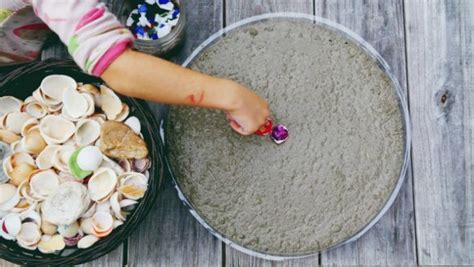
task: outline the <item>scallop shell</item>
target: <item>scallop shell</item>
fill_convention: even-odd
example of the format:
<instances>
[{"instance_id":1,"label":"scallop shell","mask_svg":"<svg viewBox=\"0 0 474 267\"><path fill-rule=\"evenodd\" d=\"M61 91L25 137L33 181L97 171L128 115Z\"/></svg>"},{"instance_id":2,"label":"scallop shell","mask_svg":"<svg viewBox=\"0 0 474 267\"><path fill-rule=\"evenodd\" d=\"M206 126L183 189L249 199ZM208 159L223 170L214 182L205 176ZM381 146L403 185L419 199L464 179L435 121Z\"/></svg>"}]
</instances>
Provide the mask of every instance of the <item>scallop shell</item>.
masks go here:
<instances>
[{"instance_id":1,"label":"scallop shell","mask_svg":"<svg viewBox=\"0 0 474 267\"><path fill-rule=\"evenodd\" d=\"M114 220L112 216L109 212L97 212L92 218L93 233L98 237L104 237L108 235L112 232L114 225Z\"/></svg>"},{"instance_id":2,"label":"scallop shell","mask_svg":"<svg viewBox=\"0 0 474 267\"><path fill-rule=\"evenodd\" d=\"M88 104L89 104L82 94L77 91L76 88L72 88L74 89L66 89L63 95L63 111L68 115L73 118L79 118L85 116L87 112L89 107Z\"/></svg>"},{"instance_id":3,"label":"scallop shell","mask_svg":"<svg viewBox=\"0 0 474 267\"><path fill-rule=\"evenodd\" d=\"M37 198L41 199L45 199L56 191L59 186L59 178L55 171L51 170L39 170L31 175L30 182L31 193Z\"/></svg>"},{"instance_id":4,"label":"scallop shell","mask_svg":"<svg viewBox=\"0 0 474 267\"><path fill-rule=\"evenodd\" d=\"M117 175L112 169L108 168L100 168L95 171L93 175L90 179L88 184L88 188L91 200L95 201L99 201L105 198L112 193L116 186L117 182Z\"/></svg>"},{"instance_id":5,"label":"scallop shell","mask_svg":"<svg viewBox=\"0 0 474 267\"><path fill-rule=\"evenodd\" d=\"M41 135L38 126L34 126L25 131L24 136L24 137L21 141L21 145L23 150L33 155L37 155L41 153L47 145L45 141Z\"/></svg>"},{"instance_id":6,"label":"scallop shell","mask_svg":"<svg viewBox=\"0 0 474 267\"><path fill-rule=\"evenodd\" d=\"M65 243L63 237L60 235L48 236L50 235L43 235L40 242L39 241L38 247L39 251L46 254L51 253L55 253L55 252L63 250L65 247Z\"/></svg>"},{"instance_id":7,"label":"scallop shell","mask_svg":"<svg viewBox=\"0 0 474 267\"><path fill-rule=\"evenodd\" d=\"M16 134L20 134L22 128L26 121L27 121L32 118L28 113L24 112L13 112L7 114L4 121L5 129Z\"/></svg>"},{"instance_id":8,"label":"scallop shell","mask_svg":"<svg viewBox=\"0 0 474 267\"><path fill-rule=\"evenodd\" d=\"M100 130L101 126L100 125L97 121L90 119L85 119L79 121L76 126L75 135L74 134L76 144L80 146L84 146L89 145L93 143L99 138L100 134Z\"/></svg>"},{"instance_id":9,"label":"scallop shell","mask_svg":"<svg viewBox=\"0 0 474 267\"><path fill-rule=\"evenodd\" d=\"M22 101L14 97L10 96L2 96L4 97L0 97L0 116L2 116L5 114L13 112L19 112L23 103Z\"/></svg>"},{"instance_id":10,"label":"scallop shell","mask_svg":"<svg viewBox=\"0 0 474 267\"><path fill-rule=\"evenodd\" d=\"M60 171L70 173L68 163L71 156L74 152L76 149L74 146L70 145L63 145L58 148L55 152L53 158L53 166Z\"/></svg>"},{"instance_id":11,"label":"scallop shell","mask_svg":"<svg viewBox=\"0 0 474 267\"><path fill-rule=\"evenodd\" d=\"M143 197L146 191L148 186L147 179L143 174L134 172L129 172L123 174L119 176L120 186L117 190L122 193L126 198L130 199L137 200Z\"/></svg>"},{"instance_id":12,"label":"scallop shell","mask_svg":"<svg viewBox=\"0 0 474 267\"><path fill-rule=\"evenodd\" d=\"M66 90L75 90L77 86L76 81L72 78L68 76L64 75L49 75L43 79L40 85L41 91L43 95L48 97L59 102L63 101L63 96Z\"/></svg>"},{"instance_id":13,"label":"scallop shell","mask_svg":"<svg viewBox=\"0 0 474 267\"><path fill-rule=\"evenodd\" d=\"M75 131L75 127L74 123L60 116L56 115L48 115L41 120L40 125L40 132L47 144L60 144L65 142L73 135Z\"/></svg>"},{"instance_id":14,"label":"scallop shell","mask_svg":"<svg viewBox=\"0 0 474 267\"><path fill-rule=\"evenodd\" d=\"M23 247L29 249L33 250L37 247L36 246L41 239L41 234L40 227L36 224L32 222L26 222L22 224L21 225L21 229L17 237L18 244Z\"/></svg>"},{"instance_id":15,"label":"scallop shell","mask_svg":"<svg viewBox=\"0 0 474 267\"><path fill-rule=\"evenodd\" d=\"M86 187L78 182L65 182L60 184L59 188L44 201L41 208L42 209L43 219L56 225L68 225L77 221L90 205L90 198Z\"/></svg>"},{"instance_id":16,"label":"scallop shell","mask_svg":"<svg viewBox=\"0 0 474 267\"><path fill-rule=\"evenodd\" d=\"M96 243L99 239L99 238L93 235L88 235L86 236L85 236L78 242L77 247L81 249L85 249L90 247Z\"/></svg>"},{"instance_id":17,"label":"scallop shell","mask_svg":"<svg viewBox=\"0 0 474 267\"><path fill-rule=\"evenodd\" d=\"M38 101L35 100L27 103L26 104L26 100L22 110L27 113L32 117L38 119L40 119L47 115L48 110L46 106Z\"/></svg>"},{"instance_id":18,"label":"scallop shell","mask_svg":"<svg viewBox=\"0 0 474 267\"><path fill-rule=\"evenodd\" d=\"M118 96L109 88L103 85L100 86L101 97L102 109L106 115L109 120L115 120L120 113L121 113L123 109L122 102Z\"/></svg>"},{"instance_id":19,"label":"scallop shell","mask_svg":"<svg viewBox=\"0 0 474 267\"><path fill-rule=\"evenodd\" d=\"M22 138L17 134L15 134L15 133L8 130L5 130L1 129L0 132L0 141L10 144L20 140Z\"/></svg>"},{"instance_id":20,"label":"scallop shell","mask_svg":"<svg viewBox=\"0 0 474 267\"><path fill-rule=\"evenodd\" d=\"M52 168L54 165L54 156L56 152L61 146L59 145L47 145L43 150L38 156L36 159L36 163L37 167L41 170L46 170Z\"/></svg>"}]
</instances>

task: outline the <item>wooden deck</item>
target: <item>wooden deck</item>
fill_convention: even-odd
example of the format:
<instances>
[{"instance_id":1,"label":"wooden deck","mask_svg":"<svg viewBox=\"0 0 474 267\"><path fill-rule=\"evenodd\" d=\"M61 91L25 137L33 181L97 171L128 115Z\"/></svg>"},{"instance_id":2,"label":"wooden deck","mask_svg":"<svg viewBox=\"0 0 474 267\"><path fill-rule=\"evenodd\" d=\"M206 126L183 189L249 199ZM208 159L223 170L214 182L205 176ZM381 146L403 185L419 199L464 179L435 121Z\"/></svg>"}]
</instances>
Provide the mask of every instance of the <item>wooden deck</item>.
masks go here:
<instances>
[{"instance_id":1,"label":"wooden deck","mask_svg":"<svg viewBox=\"0 0 474 267\"><path fill-rule=\"evenodd\" d=\"M280 262L267 261L245 255L226 246L201 227L181 204L167 177L160 198L151 213L128 241L112 253L87 265L99 266L292 266L343 265L407 265L474 264L474 87L474 0L334 0L191 0L185 2L188 19L186 44L173 60L180 63L204 40L212 33L232 23L257 14L288 11L313 14L338 22L359 34L377 49L390 65L407 93L412 120L413 138L412 163L401 191L395 203L383 218L370 231L357 241L310 258ZM53 43L43 53L44 58L68 56L60 46ZM159 117L161 113L159 106L152 104ZM0 266L9 266L10 264L0 261Z\"/></svg>"}]
</instances>

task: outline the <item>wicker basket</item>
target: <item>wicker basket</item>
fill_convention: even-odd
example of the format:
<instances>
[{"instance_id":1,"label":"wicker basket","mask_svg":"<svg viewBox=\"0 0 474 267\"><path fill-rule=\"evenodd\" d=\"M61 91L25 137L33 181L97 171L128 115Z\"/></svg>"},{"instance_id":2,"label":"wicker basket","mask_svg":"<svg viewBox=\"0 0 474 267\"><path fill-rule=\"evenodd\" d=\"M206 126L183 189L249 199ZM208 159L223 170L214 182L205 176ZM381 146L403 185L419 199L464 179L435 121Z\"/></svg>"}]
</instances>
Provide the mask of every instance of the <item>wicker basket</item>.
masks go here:
<instances>
[{"instance_id":1,"label":"wicker basket","mask_svg":"<svg viewBox=\"0 0 474 267\"><path fill-rule=\"evenodd\" d=\"M139 202L138 206L128 217L126 222L115 230L108 236L100 240L88 249L67 248L57 254L43 254L38 251L30 251L20 247L14 242L0 238L0 258L20 265L73 265L88 262L100 257L115 249L131 235L151 209L156 200L160 187L163 175L163 167L162 156L163 146L157 132L158 125L151 111L146 103L129 97L121 97L122 101L130 106L130 113L138 118L142 124L142 133L150 151L150 156L153 164L149 170L150 174L149 187L144 197ZM9 73L0 83L0 96L11 95L23 100L37 88L44 77L51 74L63 74L71 76L78 81L90 83L101 83L100 79L85 74L71 61L46 60L46 61L29 63Z\"/></svg>"}]
</instances>

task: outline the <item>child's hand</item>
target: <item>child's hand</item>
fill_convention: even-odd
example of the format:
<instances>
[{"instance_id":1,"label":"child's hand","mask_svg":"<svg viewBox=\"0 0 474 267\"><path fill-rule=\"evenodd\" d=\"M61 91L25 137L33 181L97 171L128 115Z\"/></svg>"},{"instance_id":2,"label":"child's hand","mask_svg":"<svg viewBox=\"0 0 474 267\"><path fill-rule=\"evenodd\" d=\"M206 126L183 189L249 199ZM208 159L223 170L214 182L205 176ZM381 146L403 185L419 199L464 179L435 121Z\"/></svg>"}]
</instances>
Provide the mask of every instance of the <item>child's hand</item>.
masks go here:
<instances>
[{"instance_id":1,"label":"child's hand","mask_svg":"<svg viewBox=\"0 0 474 267\"><path fill-rule=\"evenodd\" d=\"M257 95L256 93L245 87L233 81L226 81L227 87L232 95L231 105L225 109L226 115L231 127L240 134L245 135L249 135L254 133L262 127L264 127L270 115L269 106L266 100Z\"/></svg>"}]
</instances>

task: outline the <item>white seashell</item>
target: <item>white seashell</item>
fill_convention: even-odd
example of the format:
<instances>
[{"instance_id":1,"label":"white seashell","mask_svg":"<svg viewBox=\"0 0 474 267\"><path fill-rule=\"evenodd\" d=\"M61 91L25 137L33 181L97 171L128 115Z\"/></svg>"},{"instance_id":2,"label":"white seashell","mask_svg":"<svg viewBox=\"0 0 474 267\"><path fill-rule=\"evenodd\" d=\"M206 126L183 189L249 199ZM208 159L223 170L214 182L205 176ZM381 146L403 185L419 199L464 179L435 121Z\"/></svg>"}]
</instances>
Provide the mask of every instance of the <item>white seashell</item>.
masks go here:
<instances>
[{"instance_id":1,"label":"white seashell","mask_svg":"<svg viewBox=\"0 0 474 267\"><path fill-rule=\"evenodd\" d=\"M14 97L10 96L2 96L4 97L0 97L0 116L2 116L5 114L13 112L19 112L23 103L22 101Z\"/></svg>"},{"instance_id":2,"label":"white seashell","mask_svg":"<svg viewBox=\"0 0 474 267\"><path fill-rule=\"evenodd\" d=\"M38 245L38 250L41 252L46 254L51 253L55 253L55 252L63 250L65 247L65 243L63 237L60 235L48 236L50 235L44 235Z\"/></svg>"},{"instance_id":3,"label":"white seashell","mask_svg":"<svg viewBox=\"0 0 474 267\"><path fill-rule=\"evenodd\" d=\"M113 229L115 229L120 226L124 224L124 222L120 220L115 220L114 222Z\"/></svg>"},{"instance_id":4,"label":"white seashell","mask_svg":"<svg viewBox=\"0 0 474 267\"><path fill-rule=\"evenodd\" d=\"M63 95L66 90L75 90L77 86L76 81L72 78L68 76L64 75L49 75L43 79L40 85L41 91L43 93L43 97L47 96L57 101L63 101Z\"/></svg>"},{"instance_id":5,"label":"white seashell","mask_svg":"<svg viewBox=\"0 0 474 267\"><path fill-rule=\"evenodd\" d=\"M129 113L129 109L128 105L127 105L124 103L122 103L122 109L120 113L118 114L117 115L115 119L114 120L122 122L124 120L128 117Z\"/></svg>"},{"instance_id":6,"label":"white seashell","mask_svg":"<svg viewBox=\"0 0 474 267\"><path fill-rule=\"evenodd\" d=\"M80 183L76 182L65 182L60 184L59 188L44 201L42 205L42 212L44 220L56 225L67 225L77 221L90 205L90 198L86 187Z\"/></svg>"},{"instance_id":7,"label":"white seashell","mask_svg":"<svg viewBox=\"0 0 474 267\"><path fill-rule=\"evenodd\" d=\"M91 200L95 201L99 201L108 196L115 188L117 184L117 175L112 169L108 168L100 168L95 171L93 175L90 179L88 184L88 188Z\"/></svg>"},{"instance_id":8,"label":"white seashell","mask_svg":"<svg viewBox=\"0 0 474 267\"><path fill-rule=\"evenodd\" d=\"M146 191L148 186L147 179L143 174L135 172L130 172L120 175L118 178L120 182L120 186L117 190L122 193L126 198L130 199L137 200L143 197Z\"/></svg>"},{"instance_id":9,"label":"white seashell","mask_svg":"<svg viewBox=\"0 0 474 267\"><path fill-rule=\"evenodd\" d=\"M37 198L42 199L46 199L50 195L56 191L59 186L59 178L55 171L51 170L40 170L32 174L30 179L30 183L31 193Z\"/></svg>"},{"instance_id":10,"label":"white seashell","mask_svg":"<svg viewBox=\"0 0 474 267\"><path fill-rule=\"evenodd\" d=\"M95 86L91 84L82 84L78 86L78 90L81 92L85 92L88 93L93 96L100 96L100 92L98 88Z\"/></svg>"},{"instance_id":11,"label":"white seashell","mask_svg":"<svg viewBox=\"0 0 474 267\"><path fill-rule=\"evenodd\" d=\"M21 219L19 215L15 213L11 213L9 214L3 218L3 222L1 225L2 231L14 238L20 233L22 226Z\"/></svg>"},{"instance_id":12,"label":"white seashell","mask_svg":"<svg viewBox=\"0 0 474 267\"><path fill-rule=\"evenodd\" d=\"M25 103L22 109L32 117L37 119L41 119L42 118L46 115L48 111L46 106L43 104L35 100L31 101L27 103L25 99Z\"/></svg>"},{"instance_id":13,"label":"white seashell","mask_svg":"<svg viewBox=\"0 0 474 267\"><path fill-rule=\"evenodd\" d=\"M58 148L55 152L53 158L53 166L60 171L70 173L68 162L71 156L74 152L76 149L74 146L70 145L63 145Z\"/></svg>"},{"instance_id":14,"label":"white seashell","mask_svg":"<svg viewBox=\"0 0 474 267\"><path fill-rule=\"evenodd\" d=\"M115 120L117 116L118 115L122 112L123 108L122 103L119 97L109 88L103 85L100 86L101 98L102 110L103 110L109 120Z\"/></svg>"},{"instance_id":15,"label":"white seashell","mask_svg":"<svg viewBox=\"0 0 474 267\"><path fill-rule=\"evenodd\" d=\"M84 119L86 120L81 120L77 123L75 133L75 140L76 144L82 147L83 146L89 145L93 143L99 138L100 134L100 130L101 126L100 125L97 121L90 119Z\"/></svg>"},{"instance_id":16,"label":"white seashell","mask_svg":"<svg viewBox=\"0 0 474 267\"><path fill-rule=\"evenodd\" d=\"M60 144L65 142L73 135L75 131L75 127L74 123L60 116L56 115L48 115L41 120L40 125L40 132L45 141L49 144Z\"/></svg>"},{"instance_id":17,"label":"white seashell","mask_svg":"<svg viewBox=\"0 0 474 267\"><path fill-rule=\"evenodd\" d=\"M41 239L41 235L40 228L37 224L31 222L28 222L21 224L21 229L17 237L18 244L21 246L26 248L34 246L39 243Z\"/></svg>"},{"instance_id":18,"label":"white seashell","mask_svg":"<svg viewBox=\"0 0 474 267\"><path fill-rule=\"evenodd\" d=\"M35 163L32 157L28 153L22 152L18 152L12 154L3 160L3 171L11 180L14 185L19 186L23 181L28 179L31 173L35 171Z\"/></svg>"},{"instance_id":19,"label":"white seashell","mask_svg":"<svg viewBox=\"0 0 474 267\"><path fill-rule=\"evenodd\" d=\"M85 116L91 116L95 111L95 102L94 98L91 94L87 93L81 93L81 94L86 101L87 103L88 108L87 108Z\"/></svg>"},{"instance_id":20,"label":"white seashell","mask_svg":"<svg viewBox=\"0 0 474 267\"><path fill-rule=\"evenodd\" d=\"M87 218L91 217L95 214L97 205L96 203L93 203L87 211L83 214L81 218Z\"/></svg>"},{"instance_id":21,"label":"white seashell","mask_svg":"<svg viewBox=\"0 0 474 267\"><path fill-rule=\"evenodd\" d=\"M3 167L3 160L7 158L12 151L13 151L8 144L0 141L0 163ZM4 168L0 169L0 184L4 184L5 183L10 179L4 171L3 169Z\"/></svg>"},{"instance_id":22,"label":"white seashell","mask_svg":"<svg viewBox=\"0 0 474 267\"><path fill-rule=\"evenodd\" d=\"M10 144L10 149L12 153L23 152L25 152L21 144L21 140L17 141L16 141Z\"/></svg>"},{"instance_id":23,"label":"white seashell","mask_svg":"<svg viewBox=\"0 0 474 267\"><path fill-rule=\"evenodd\" d=\"M85 236L78 242L77 247L81 249L85 249L90 247L96 243L99 239L99 238L93 235L88 235L86 236Z\"/></svg>"},{"instance_id":24,"label":"white seashell","mask_svg":"<svg viewBox=\"0 0 474 267\"><path fill-rule=\"evenodd\" d=\"M94 233L93 225L93 221L92 217L93 215L90 217L89 217L81 219L80 228L83 233L89 235L93 235Z\"/></svg>"},{"instance_id":25,"label":"white seashell","mask_svg":"<svg viewBox=\"0 0 474 267\"><path fill-rule=\"evenodd\" d=\"M23 123L23 125L21 129L21 135L23 136L32 128L38 125L38 120L35 118L31 118L29 119Z\"/></svg>"},{"instance_id":26,"label":"white seashell","mask_svg":"<svg viewBox=\"0 0 474 267\"><path fill-rule=\"evenodd\" d=\"M32 222L38 226L39 227L41 227L42 223L42 220L40 214L33 209L30 209L20 213L20 217L22 222Z\"/></svg>"},{"instance_id":27,"label":"white seashell","mask_svg":"<svg viewBox=\"0 0 474 267\"><path fill-rule=\"evenodd\" d=\"M39 155L44 149L47 145L45 141L41 135L38 126L34 126L24 131L25 132L24 137L21 141L21 146L24 151L29 153L33 155Z\"/></svg>"},{"instance_id":28,"label":"white seashell","mask_svg":"<svg viewBox=\"0 0 474 267\"><path fill-rule=\"evenodd\" d=\"M87 171L94 171L98 169L101 164L103 160L103 155L100 150L100 149L94 146L88 146L81 149L77 157L77 165L78 165L80 169Z\"/></svg>"},{"instance_id":29,"label":"white seashell","mask_svg":"<svg viewBox=\"0 0 474 267\"><path fill-rule=\"evenodd\" d=\"M64 91L63 98L63 109L66 113L67 114L73 118L79 118L85 116L87 111L88 111L88 101L84 98L82 94L78 92L75 88L71 89L68 89Z\"/></svg>"},{"instance_id":30,"label":"white seashell","mask_svg":"<svg viewBox=\"0 0 474 267\"><path fill-rule=\"evenodd\" d=\"M58 175L59 175L60 184L64 183L65 182L78 182L78 180L70 173L61 171Z\"/></svg>"},{"instance_id":31,"label":"white seashell","mask_svg":"<svg viewBox=\"0 0 474 267\"><path fill-rule=\"evenodd\" d=\"M26 121L27 121L32 118L28 113L24 112L13 112L7 114L5 120L5 129L12 132L16 134L20 134L22 128Z\"/></svg>"},{"instance_id":32,"label":"white seashell","mask_svg":"<svg viewBox=\"0 0 474 267\"><path fill-rule=\"evenodd\" d=\"M118 163L104 155L103 158L103 160L100 166L101 167L109 168L113 170L118 175L120 175L124 173L124 169ZM97 144L96 145L97 147Z\"/></svg>"},{"instance_id":33,"label":"white seashell","mask_svg":"<svg viewBox=\"0 0 474 267\"><path fill-rule=\"evenodd\" d=\"M98 204L96 207L96 213L101 212L110 212L111 206L110 202L108 201L106 201L106 202Z\"/></svg>"},{"instance_id":34,"label":"white seashell","mask_svg":"<svg viewBox=\"0 0 474 267\"><path fill-rule=\"evenodd\" d=\"M101 114L95 114L89 117L89 119L92 119L96 121L101 125L107 120L107 116L106 118L105 114L99 113Z\"/></svg>"},{"instance_id":35,"label":"white seashell","mask_svg":"<svg viewBox=\"0 0 474 267\"><path fill-rule=\"evenodd\" d=\"M134 116L132 116L128 118L124 123L127 125L138 135L141 133L141 126L140 122L138 118Z\"/></svg>"},{"instance_id":36,"label":"white seashell","mask_svg":"<svg viewBox=\"0 0 474 267\"><path fill-rule=\"evenodd\" d=\"M36 204L40 199L36 198L33 194L32 196L31 189L29 184L29 180L26 180L22 182L18 187L19 196L22 198L26 199L29 203L33 203L35 206Z\"/></svg>"},{"instance_id":37,"label":"white seashell","mask_svg":"<svg viewBox=\"0 0 474 267\"><path fill-rule=\"evenodd\" d=\"M116 192L111 196L110 201L110 205L115 216L117 218L120 220L125 221L126 218L125 217L122 213L121 208L119 202L119 192Z\"/></svg>"},{"instance_id":38,"label":"white seashell","mask_svg":"<svg viewBox=\"0 0 474 267\"><path fill-rule=\"evenodd\" d=\"M0 141L10 144L14 142L19 141L21 137L19 135L7 130L0 130Z\"/></svg>"},{"instance_id":39,"label":"white seashell","mask_svg":"<svg viewBox=\"0 0 474 267\"><path fill-rule=\"evenodd\" d=\"M98 212L92 217L93 231L95 236L102 237L106 236L110 234L113 229L114 224L114 220L112 216L109 212Z\"/></svg>"},{"instance_id":40,"label":"white seashell","mask_svg":"<svg viewBox=\"0 0 474 267\"><path fill-rule=\"evenodd\" d=\"M80 227L78 223L76 222L73 223L69 225L64 225L58 226L58 233L62 236L66 238L71 238L77 235L79 231Z\"/></svg>"},{"instance_id":41,"label":"white seashell","mask_svg":"<svg viewBox=\"0 0 474 267\"><path fill-rule=\"evenodd\" d=\"M43 150L38 156L36 159L36 163L37 167L41 170L46 170L52 168L54 164L54 156L56 152L61 146L57 145L47 145Z\"/></svg>"},{"instance_id":42,"label":"white seashell","mask_svg":"<svg viewBox=\"0 0 474 267\"><path fill-rule=\"evenodd\" d=\"M43 219L42 221L41 228L42 232L47 235L54 235L57 231L57 226Z\"/></svg>"}]
</instances>

